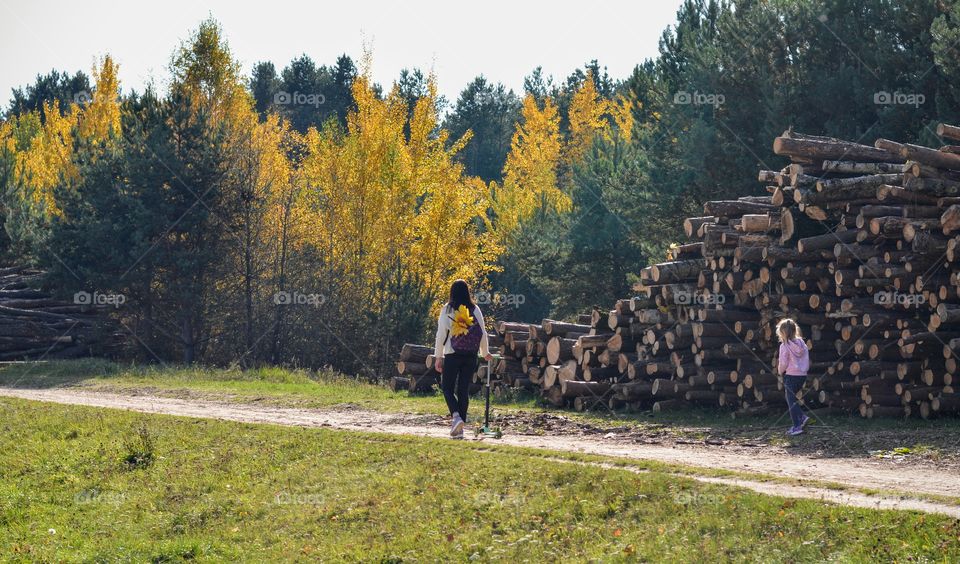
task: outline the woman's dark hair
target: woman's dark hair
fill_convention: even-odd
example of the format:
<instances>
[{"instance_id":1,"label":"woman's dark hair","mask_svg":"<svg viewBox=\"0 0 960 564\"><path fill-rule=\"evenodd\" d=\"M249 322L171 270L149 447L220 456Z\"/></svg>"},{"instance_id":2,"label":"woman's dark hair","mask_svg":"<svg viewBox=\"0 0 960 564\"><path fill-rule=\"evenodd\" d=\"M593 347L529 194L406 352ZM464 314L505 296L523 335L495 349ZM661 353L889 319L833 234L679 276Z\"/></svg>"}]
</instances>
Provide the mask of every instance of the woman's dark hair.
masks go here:
<instances>
[{"instance_id":1,"label":"woman's dark hair","mask_svg":"<svg viewBox=\"0 0 960 564\"><path fill-rule=\"evenodd\" d=\"M448 305L454 310L458 309L460 305L465 305L471 313L476 307L472 299L468 285L463 279L458 279L452 283L450 290Z\"/></svg>"}]
</instances>

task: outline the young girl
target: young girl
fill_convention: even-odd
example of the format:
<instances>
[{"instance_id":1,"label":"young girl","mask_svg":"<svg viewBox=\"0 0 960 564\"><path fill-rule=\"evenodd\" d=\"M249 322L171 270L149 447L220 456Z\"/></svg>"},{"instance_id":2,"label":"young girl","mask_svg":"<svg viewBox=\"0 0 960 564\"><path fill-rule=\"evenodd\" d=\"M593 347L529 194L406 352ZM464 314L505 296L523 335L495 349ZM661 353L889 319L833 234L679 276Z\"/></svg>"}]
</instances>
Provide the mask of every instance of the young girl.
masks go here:
<instances>
[{"instance_id":1,"label":"young girl","mask_svg":"<svg viewBox=\"0 0 960 564\"><path fill-rule=\"evenodd\" d=\"M452 438L462 439L469 400L469 389L472 377L478 367L478 351L488 361L492 358L489 352L488 337L481 311L472 300L468 284L463 280L455 280L450 289L449 299L440 312L435 345L434 364L437 371L441 372L441 388L452 418L452 422L450 434Z\"/></svg>"},{"instance_id":2,"label":"young girl","mask_svg":"<svg viewBox=\"0 0 960 564\"><path fill-rule=\"evenodd\" d=\"M777 324L776 331L781 344L779 348L778 369L779 373L783 375L786 399L793 426L787 431L788 435L795 436L803 433L803 429L809 419L803 412L797 398L797 394L805 382L807 373L809 369L809 352L800 334L799 327L792 319L783 319Z\"/></svg>"}]
</instances>

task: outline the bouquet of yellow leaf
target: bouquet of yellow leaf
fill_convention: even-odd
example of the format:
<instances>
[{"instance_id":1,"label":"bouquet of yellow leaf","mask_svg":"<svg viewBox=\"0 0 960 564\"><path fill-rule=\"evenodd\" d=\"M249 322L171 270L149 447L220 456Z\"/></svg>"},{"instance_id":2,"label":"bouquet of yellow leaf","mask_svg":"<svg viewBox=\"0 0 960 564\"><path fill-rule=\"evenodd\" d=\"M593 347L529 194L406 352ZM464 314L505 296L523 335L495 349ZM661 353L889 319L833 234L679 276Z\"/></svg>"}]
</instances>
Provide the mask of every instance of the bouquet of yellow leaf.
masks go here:
<instances>
[{"instance_id":1,"label":"bouquet of yellow leaf","mask_svg":"<svg viewBox=\"0 0 960 564\"><path fill-rule=\"evenodd\" d=\"M465 305L460 305L454 316L451 331L452 335L456 337L457 336L465 335L469 332L469 328L473 325L475 321Z\"/></svg>"}]
</instances>

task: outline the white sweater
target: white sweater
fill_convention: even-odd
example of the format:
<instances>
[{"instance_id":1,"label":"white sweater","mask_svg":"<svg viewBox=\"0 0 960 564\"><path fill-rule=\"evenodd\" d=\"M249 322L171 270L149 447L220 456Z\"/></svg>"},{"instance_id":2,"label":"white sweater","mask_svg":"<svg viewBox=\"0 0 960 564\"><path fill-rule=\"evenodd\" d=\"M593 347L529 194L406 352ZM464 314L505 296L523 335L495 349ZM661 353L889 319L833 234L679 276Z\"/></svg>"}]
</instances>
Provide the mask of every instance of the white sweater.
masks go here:
<instances>
[{"instance_id":1,"label":"white sweater","mask_svg":"<svg viewBox=\"0 0 960 564\"><path fill-rule=\"evenodd\" d=\"M436 336L434 358L442 358L448 354L452 354L456 351L453 350L449 333L452 327L452 318L454 313L446 303L441 309L438 321L438 328ZM479 351L481 355L489 354L488 335L485 325L483 316L479 306L475 306L473 314L476 323L478 323L482 331Z\"/></svg>"}]
</instances>

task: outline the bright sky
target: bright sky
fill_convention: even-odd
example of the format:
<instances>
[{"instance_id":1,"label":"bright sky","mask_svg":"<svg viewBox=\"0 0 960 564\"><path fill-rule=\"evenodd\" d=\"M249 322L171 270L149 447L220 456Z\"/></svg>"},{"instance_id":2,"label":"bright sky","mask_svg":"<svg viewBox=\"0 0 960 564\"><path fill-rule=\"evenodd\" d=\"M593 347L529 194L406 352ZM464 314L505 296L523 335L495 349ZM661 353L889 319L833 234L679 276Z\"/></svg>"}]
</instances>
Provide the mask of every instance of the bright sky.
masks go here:
<instances>
[{"instance_id":1,"label":"bright sky","mask_svg":"<svg viewBox=\"0 0 960 564\"><path fill-rule=\"evenodd\" d=\"M9 105L11 89L33 82L37 74L57 70L89 72L96 58L109 52L119 64L123 90L141 89L151 80L164 87L171 51L209 14L220 21L232 50L247 75L257 61L271 60L280 70L293 58L305 52L318 64L331 64L341 52L359 60L365 43L373 46L373 79L386 86L394 81L403 67L436 71L440 91L452 102L468 82L478 74L520 92L524 77L539 64L558 81L591 59L598 59L614 79L626 77L637 63L656 55L659 37L664 28L673 23L681 0L550 1L490 0L484 2L347 0L333 3L293 1L258 2L199 0L176 0L149 2L94 0L59 2L0 0L0 108Z\"/></svg>"}]
</instances>

